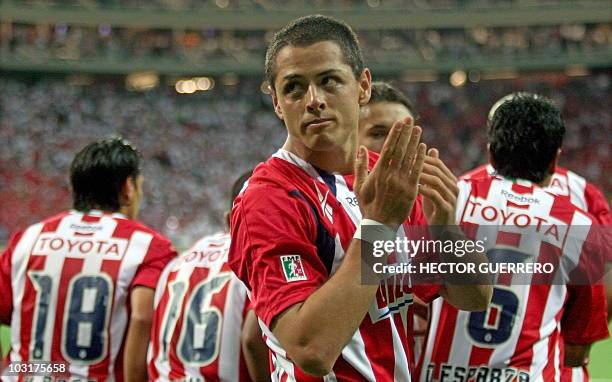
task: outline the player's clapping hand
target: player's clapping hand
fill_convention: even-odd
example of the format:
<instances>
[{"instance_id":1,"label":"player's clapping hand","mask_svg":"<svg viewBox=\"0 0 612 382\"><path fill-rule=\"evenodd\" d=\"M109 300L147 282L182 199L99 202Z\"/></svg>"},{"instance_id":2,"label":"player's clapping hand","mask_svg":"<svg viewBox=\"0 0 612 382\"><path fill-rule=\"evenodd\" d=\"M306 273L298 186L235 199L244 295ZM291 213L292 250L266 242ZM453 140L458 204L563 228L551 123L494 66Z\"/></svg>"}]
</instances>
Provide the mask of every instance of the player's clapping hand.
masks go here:
<instances>
[{"instance_id":1,"label":"player's clapping hand","mask_svg":"<svg viewBox=\"0 0 612 382\"><path fill-rule=\"evenodd\" d=\"M363 217L377 221L395 229L407 219L418 193L418 184L426 154L426 145L420 142L422 128L413 126L413 121L410 117L394 124L384 143L379 160L369 174L367 169L368 159L367 149L363 146L359 147L355 168L355 180L354 189L357 196Z\"/></svg>"},{"instance_id":2,"label":"player's clapping hand","mask_svg":"<svg viewBox=\"0 0 612 382\"><path fill-rule=\"evenodd\" d=\"M419 191L424 197L423 206L425 215L430 225L437 225L439 226L455 224L455 214L458 192L457 179L439 157L439 153L437 149L430 149L426 155L420 179L420 184Z\"/></svg>"}]
</instances>

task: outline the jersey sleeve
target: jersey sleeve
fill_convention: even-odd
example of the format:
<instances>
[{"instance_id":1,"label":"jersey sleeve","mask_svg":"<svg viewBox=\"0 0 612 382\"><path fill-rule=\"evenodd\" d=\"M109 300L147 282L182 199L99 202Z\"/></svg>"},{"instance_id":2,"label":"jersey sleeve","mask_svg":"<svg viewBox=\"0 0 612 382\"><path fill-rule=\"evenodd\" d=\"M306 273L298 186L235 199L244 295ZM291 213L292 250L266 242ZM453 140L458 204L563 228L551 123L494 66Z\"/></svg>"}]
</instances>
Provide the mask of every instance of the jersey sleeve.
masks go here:
<instances>
[{"instance_id":1,"label":"jersey sleeve","mask_svg":"<svg viewBox=\"0 0 612 382\"><path fill-rule=\"evenodd\" d=\"M132 288L136 286L142 286L155 289L158 281L164 269L171 260L177 256L177 252L173 247L169 240L159 236L154 236L147 253L141 265L139 266L132 282Z\"/></svg>"},{"instance_id":2,"label":"jersey sleeve","mask_svg":"<svg viewBox=\"0 0 612 382\"><path fill-rule=\"evenodd\" d=\"M604 285L599 284L597 285L574 285L568 286L568 297L565 310L562 317L561 324L561 332L564 339L567 343L579 345L587 345L599 340L609 337L607 319L607 305Z\"/></svg>"},{"instance_id":3,"label":"jersey sleeve","mask_svg":"<svg viewBox=\"0 0 612 382\"><path fill-rule=\"evenodd\" d=\"M256 186L251 190L247 189L244 194L235 204L232 214L229 262L232 269L251 291L251 304L256 314L269 327L275 317L291 306L304 301L327 280L328 275L325 266L318 256L315 244L316 230L314 225L312 213L296 191L291 192L271 187Z\"/></svg>"},{"instance_id":4,"label":"jersey sleeve","mask_svg":"<svg viewBox=\"0 0 612 382\"><path fill-rule=\"evenodd\" d=\"M22 235L22 231L12 236L6 249L0 254L0 289L3 293L0 293L0 323L10 325L11 317L13 308L11 275L12 261L11 261L13 252Z\"/></svg>"},{"instance_id":5,"label":"jersey sleeve","mask_svg":"<svg viewBox=\"0 0 612 382\"><path fill-rule=\"evenodd\" d=\"M586 198L588 212L594 216L600 224L612 225L612 216L609 205L606 199L601 191L596 187L590 183L587 183L585 190L585 200Z\"/></svg>"}]
</instances>

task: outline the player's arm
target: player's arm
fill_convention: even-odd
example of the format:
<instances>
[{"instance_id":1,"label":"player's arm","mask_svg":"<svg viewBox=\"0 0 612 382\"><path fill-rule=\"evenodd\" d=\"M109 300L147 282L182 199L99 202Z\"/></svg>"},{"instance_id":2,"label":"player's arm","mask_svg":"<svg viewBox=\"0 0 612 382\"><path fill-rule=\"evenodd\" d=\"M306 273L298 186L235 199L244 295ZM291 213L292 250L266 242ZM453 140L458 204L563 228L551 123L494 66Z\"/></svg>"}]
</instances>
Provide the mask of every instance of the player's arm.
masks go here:
<instances>
[{"instance_id":1,"label":"player's arm","mask_svg":"<svg viewBox=\"0 0 612 382\"><path fill-rule=\"evenodd\" d=\"M603 285L597 284L595 285L572 285L568 286L568 296L565 309L561 321L561 333L564 339L565 346L564 361L565 366L574 367L584 366L588 364L589 353L592 343L608 337L605 289Z\"/></svg>"},{"instance_id":2,"label":"player's arm","mask_svg":"<svg viewBox=\"0 0 612 382\"><path fill-rule=\"evenodd\" d=\"M7 246L0 254L0 291L2 291L0 294L0 324L4 324L10 326L13 307L13 299L11 277L11 265L12 253L22 236L22 232L19 232L11 237Z\"/></svg>"},{"instance_id":3,"label":"player's arm","mask_svg":"<svg viewBox=\"0 0 612 382\"><path fill-rule=\"evenodd\" d=\"M434 238L443 241L449 240L454 241L467 239L457 225L455 215L459 190L457 183L457 179L439 158L439 152L435 149L431 149L426 157L420 181L421 185L419 191L424 197L423 205L428 222L432 228ZM492 297L493 289L485 275L477 273L471 274L452 275L445 279L445 283L439 293L444 298L451 304L459 309L471 311L481 311L486 309ZM462 256L443 252L438 254L441 263L475 263L475 269L479 269L479 264L487 263L488 259L484 253L474 250L466 253ZM452 278L459 278L456 283Z\"/></svg>"},{"instance_id":4,"label":"player's arm","mask_svg":"<svg viewBox=\"0 0 612 382\"><path fill-rule=\"evenodd\" d=\"M147 369L146 350L149 344L153 313L154 290L150 288L141 286L135 286L132 291L130 298L131 310L124 351L124 376L126 382L132 382L147 381Z\"/></svg>"},{"instance_id":5,"label":"player's arm","mask_svg":"<svg viewBox=\"0 0 612 382\"><path fill-rule=\"evenodd\" d=\"M305 372L322 377L329 373L343 349L357 330L373 300L379 285L362 285L361 280L361 270L362 262L367 254L361 252L362 242L365 248L368 244L355 238L349 246L342 263L338 268L335 274L302 302L291 306L272 320L271 329L291 359ZM354 187L364 218L374 220L385 225L394 237L399 225L406 220L417 194L417 185L425 154L425 145L419 142L421 129L412 127L411 121L401 121L395 124L386 140L379 160L368 176L367 171L367 151L363 146L359 150L356 162Z\"/></svg>"},{"instance_id":6,"label":"player's arm","mask_svg":"<svg viewBox=\"0 0 612 382\"><path fill-rule=\"evenodd\" d=\"M263 339L260 327L259 328L258 320L252 308L246 315L242 330L241 337L242 348L250 378L254 382L270 382L270 372L268 360L268 348Z\"/></svg>"}]
</instances>

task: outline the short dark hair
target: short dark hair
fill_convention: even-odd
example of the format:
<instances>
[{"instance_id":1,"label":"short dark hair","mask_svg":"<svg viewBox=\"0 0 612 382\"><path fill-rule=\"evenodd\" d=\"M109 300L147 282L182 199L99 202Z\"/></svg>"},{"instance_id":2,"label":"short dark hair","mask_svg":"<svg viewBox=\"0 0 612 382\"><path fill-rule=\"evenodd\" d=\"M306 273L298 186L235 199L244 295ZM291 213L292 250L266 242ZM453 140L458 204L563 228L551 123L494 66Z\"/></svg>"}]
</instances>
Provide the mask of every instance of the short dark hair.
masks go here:
<instances>
[{"instance_id":1,"label":"short dark hair","mask_svg":"<svg viewBox=\"0 0 612 382\"><path fill-rule=\"evenodd\" d=\"M340 48L346 62L351 68L356 78L359 78L364 68L364 64L362 52L356 35L349 25L343 22L327 16L319 15L308 15L294 20L287 25L275 34L273 40L268 47L265 60L265 70L266 78L270 85L274 90L274 81L276 76L275 63L276 58L281 49L287 46L292 46L305 47L323 41L331 41L336 43Z\"/></svg>"},{"instance_id":2,"label":"short dark hair","mask_svg":"<svg viewBox=\"0 0 612 382\"><path fill-rule=\"evenodd\" d=\"M371 104L382 102L399 103L406 107L406 108L414 118L416 120L418 117L416 110L411 101L400 91L387 82L381 81L374 81L371 86L371 96L369 102Z\"/></svg>"},{"instance_id":3,"label":"short dark hair","mask_svg":"<svg viewBox=\"0 0 612 382\"><path fill-rule=\"evenodd\" d=\"M560 112L551 101L539 95L527 93L517 93L509 96L494 110L488 122L488 138L490 146L491 160L493 166L500 175L508 177L525 179L538 183L543 181L549 173L550 166L562 144L565 131L564 123Z\"/></svg>"},{"instance_id":4,"label":"short dark hair","mask_svg":"<svg viewBox=\"0 0 612 382\"><path fill-rule=\"evenodd\" d=\"M119 137L112 137L91 143L78 152L72 162L70 172L74 209L85 212L94 209L100 209L106 211L118 211L120 207L120 192L127 178L136 179L140 172L140 154L131 144Z\"/></svg>"}]
</instances>

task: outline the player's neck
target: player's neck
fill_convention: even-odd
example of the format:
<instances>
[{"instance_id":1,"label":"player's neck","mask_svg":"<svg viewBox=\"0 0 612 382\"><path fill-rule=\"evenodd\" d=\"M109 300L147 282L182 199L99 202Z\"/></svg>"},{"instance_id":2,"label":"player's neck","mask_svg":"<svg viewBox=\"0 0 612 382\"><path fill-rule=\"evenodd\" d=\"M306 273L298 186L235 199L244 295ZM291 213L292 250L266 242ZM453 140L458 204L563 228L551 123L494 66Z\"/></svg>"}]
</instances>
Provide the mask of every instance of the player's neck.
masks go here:
<instances>
[{"instance_id":1,"label":"player's neck","mask_svg":"<svg viewBox=\"0 0 612 382\"><path fill-rule=\"evenodd\" d=\"M537 185L543 188L545 188L549 186L552 180L552 175L554 174L548 174L541 182L537 183Z\"/></svg>"},{"instance_id":2,"label":"player's neck","mask_svg":"<svg viewBox=\"0 0 612 382\"><path fill-rule=\"evenodd\" d=\"M296 155L305 161L318 168L327 172L332 173L349 174L353 172L354 161L356 149L355 144L352 140L349 140L342 145L334 149L323 151L316 151L312 150L300 143L298 143L288 138L282 148Z\"/></svg>"}]
</instances>

